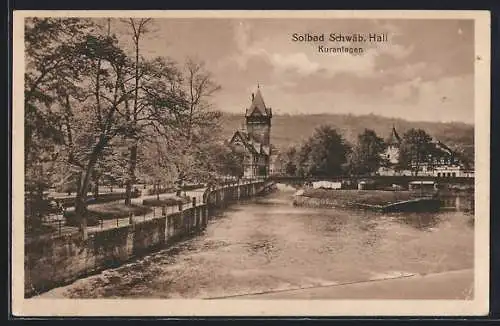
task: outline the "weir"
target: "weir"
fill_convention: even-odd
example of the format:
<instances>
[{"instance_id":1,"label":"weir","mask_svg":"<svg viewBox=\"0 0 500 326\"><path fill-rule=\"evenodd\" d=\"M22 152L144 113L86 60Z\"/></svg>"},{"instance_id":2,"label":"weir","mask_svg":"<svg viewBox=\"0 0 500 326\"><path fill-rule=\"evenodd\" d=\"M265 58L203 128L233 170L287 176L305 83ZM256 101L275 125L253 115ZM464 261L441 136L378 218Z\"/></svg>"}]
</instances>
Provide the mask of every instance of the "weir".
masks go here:
<instances>
[{"instance_id":1,"label":"weir","mask_svg":"<svg viewBox=\"0 0 500 326\"><path fill-rule=\"evenodd\" d=\"M271 181L260 180L258 181L242 181L206 190L200 202L194 196L191 203L185 204L179 204L178 211L168 214L163 208L161 216L139 222L134 222L114 228L89 232L88 238L84 240L80 233L76 233L48 238L33 238L25 240L25 297L29 297L72 282L80 278L109 268L118 266L138 256L150 253L169 244L176 243L186 237L191 236L207 228L209 218L215 209L220 209L233 202L253 197L269 190L275 183Z\"/></svg>"}]
</instances>

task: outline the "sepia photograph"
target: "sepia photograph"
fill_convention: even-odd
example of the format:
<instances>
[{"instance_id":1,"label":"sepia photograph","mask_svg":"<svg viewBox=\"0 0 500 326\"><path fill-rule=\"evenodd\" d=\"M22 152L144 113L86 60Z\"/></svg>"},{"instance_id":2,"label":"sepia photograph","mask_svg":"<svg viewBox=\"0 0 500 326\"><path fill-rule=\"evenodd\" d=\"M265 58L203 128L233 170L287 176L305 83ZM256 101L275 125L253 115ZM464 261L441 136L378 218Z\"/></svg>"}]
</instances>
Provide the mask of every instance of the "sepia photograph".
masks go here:
<instances>
[{"instance_id":1,"label":"sepia photograph","mask_svg":"<svg viewBox=\"0 0 500 326\"><path fill-rule=\"evenodd\" d=\"M488 312L489 284L489 195L490 29L488 12L383 12L283 11L27 12L14 12L12 283L14 314L36 316L318 315L483 315Z\"/></svg>"}]
</instances>

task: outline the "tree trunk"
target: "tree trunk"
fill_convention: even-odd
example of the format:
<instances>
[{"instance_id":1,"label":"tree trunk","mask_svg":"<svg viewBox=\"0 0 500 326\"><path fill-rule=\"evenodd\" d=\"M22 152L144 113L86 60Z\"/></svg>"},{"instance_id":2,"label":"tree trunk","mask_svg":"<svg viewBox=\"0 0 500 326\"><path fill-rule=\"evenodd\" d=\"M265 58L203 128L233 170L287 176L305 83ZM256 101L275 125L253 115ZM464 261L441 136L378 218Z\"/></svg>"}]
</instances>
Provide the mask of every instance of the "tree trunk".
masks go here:
<instances>
[{"instance_id":1,"label":"tree trunk","mask_svg":"<svg viewBox=\"0 0 500 326\"><path fill-rule=\"evenodd\" d=\"M181 196L182 194L182 188L184 183L184 179L185 177L183 172L181 171L179 174L178 181L177 179L178 188L176 194L177 196Z\"/></svg>"},{"instance_id":2,"label":"tree trunk","mask_svg":"<svg viewBox=\"0 0 500 326\"><path fill-rule=\"evenodd\" d=\"M137 161L137 143L136 143L131 147L130 151L130 155L129 168L127 181L126 186L126 192L125 205L129 206L130 204L131 206L132 187L135 180L135 172Z\"/></svg>"},{"instance_id":3,"label":"tree trunk","mask_svg":"<svg viewBox=\"0 0 500 326\"><path fill-rule=\"evenodd\" d=\"M99 194L99 177L96 177L94 180L94 194L93 194L96 199L98 198Z\"/></svg>"},{"instance_id":4,"label":"tree trunk","mask_svg":"<svg viewBox=\"0 0 500 326\"><path fill-rule=\"evenodd\" d=\"M85 200L86 202L86 187L83 187L82 181L82 172L79 173L77 180L77 189L75 200L75 215L76 219L80 221L80 225L79 226L82 237L85 241L87 238L87 222L86 205Z\"/></svg>"},{"instance_id":5,"label":"tree trunk","mask_svg":"<svg viewBox=\"0 0 500 326\"><path fill-rule=\"evenodd\" d=\"M75 202L76 206L75 207L75 214L80 217L80 231L84 240L87 239L87 219L86 208L86 204L82 196L78 195L76 196Z\"/></svg>"},{"instance_id":6,"label":"tree trunk","mask_svg":"<svg viewBox=\"0 0 500 326\"><path fill-rule=\"evenodd\" d=\"M101 136L100 140L95 146L90 156L85 172L80 172L77 183L78 187L77 194L75 200L75 211L76 219L79 219L80 223L80 230L82 233L83 240L87 239L87 210L86 205L87 193L89 186L90 181L96 162L97 164L98 157L107 142L106 136Z\"/></svg>"}]
</instances>

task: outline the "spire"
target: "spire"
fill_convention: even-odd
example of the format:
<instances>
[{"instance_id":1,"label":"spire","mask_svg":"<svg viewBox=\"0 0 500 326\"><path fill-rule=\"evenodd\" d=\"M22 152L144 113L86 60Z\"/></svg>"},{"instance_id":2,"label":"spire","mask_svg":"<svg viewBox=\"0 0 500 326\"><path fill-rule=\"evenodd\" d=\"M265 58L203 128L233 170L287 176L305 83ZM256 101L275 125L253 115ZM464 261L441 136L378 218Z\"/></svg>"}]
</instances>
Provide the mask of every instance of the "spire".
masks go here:
<instances>
[{"instance_id":1,"label":"spire","mask_svg":"<svg viewBox=\"0 0 500 326\"><path fill-rule=\"evenodd\" d=\"M401 139L396 130L395 127L394 123L393 122L391 133L389 139L389 144L399 144L401 141Z\"/></svg>"},{"instance_id":2,"label":"spire","mask_svg":"<svg viewBox=\"0 0 500 326\"><path fill-rule=\"evenodd\" d=\"M257 90L255 94L252 94L252 102L248 110L247 111L247 116L254 114L259 114L263 116L265 116L269 115L269 110L266 106L262 95L260 91L260 85L258 84Z\"/></svg>"}]
</instances>

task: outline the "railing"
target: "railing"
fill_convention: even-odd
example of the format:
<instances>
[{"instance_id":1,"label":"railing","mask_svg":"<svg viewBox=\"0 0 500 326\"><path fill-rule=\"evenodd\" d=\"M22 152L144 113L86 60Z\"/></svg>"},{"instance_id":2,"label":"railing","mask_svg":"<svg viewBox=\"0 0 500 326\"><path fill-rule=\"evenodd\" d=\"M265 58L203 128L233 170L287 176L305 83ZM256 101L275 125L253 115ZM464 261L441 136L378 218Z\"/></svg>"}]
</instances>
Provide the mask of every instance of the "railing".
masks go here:
<instances>
[{"instance_id":1,"label":"railing","mask_svg":"<svg viewBox=\"0 0 500 326\"><path fill-rule=\"evenodd\" d=\"M254 178L252 179L242 179L217 187L214 189L206 189L202 192L198 191L199 195L191 197L191 202L187 204L174 205L168 206L153 206L151 212L135 215L131 214L126 217L118 217L111 219L99 219L98 225L87 226L88 233L91 233L106 229L122 227L128 225L143 222L157 218L162 218L190 208L206 205L206 199L210 192L217 191L221 189L263 182L265 178ZM65 218L61 215L51 214L42 220L43 224L55 228L52 233L45 234L42 236L58 236L79 233L79 228L76 226L69 226L65 225Z\"/></svg>"}]
</instances>

